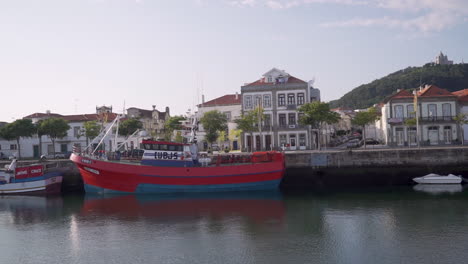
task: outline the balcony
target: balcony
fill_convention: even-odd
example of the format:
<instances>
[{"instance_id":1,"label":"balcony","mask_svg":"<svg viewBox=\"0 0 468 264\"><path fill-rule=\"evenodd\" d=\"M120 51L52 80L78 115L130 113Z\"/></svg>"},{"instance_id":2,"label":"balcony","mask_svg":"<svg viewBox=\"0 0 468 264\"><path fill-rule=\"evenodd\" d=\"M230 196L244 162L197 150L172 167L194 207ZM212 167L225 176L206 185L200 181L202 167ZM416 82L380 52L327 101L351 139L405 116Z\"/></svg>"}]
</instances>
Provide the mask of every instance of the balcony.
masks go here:
<instances>
[{"instance_id":1,"label":"balcony","mask_svg":"<svg viewBox=\"0 0 468 264\"><path fill-rule=\"evenodd\" d=\"M438 116L434 117L419 117L419 122L422 123L441 123L454 122L454 120L455 116ZM400 124L404 124L405 121L409 119L413 119L416 117L405 117L401 118L389 118L387 121L388 124L394 124L392 125Z\"/></svg>"}]
</instances>

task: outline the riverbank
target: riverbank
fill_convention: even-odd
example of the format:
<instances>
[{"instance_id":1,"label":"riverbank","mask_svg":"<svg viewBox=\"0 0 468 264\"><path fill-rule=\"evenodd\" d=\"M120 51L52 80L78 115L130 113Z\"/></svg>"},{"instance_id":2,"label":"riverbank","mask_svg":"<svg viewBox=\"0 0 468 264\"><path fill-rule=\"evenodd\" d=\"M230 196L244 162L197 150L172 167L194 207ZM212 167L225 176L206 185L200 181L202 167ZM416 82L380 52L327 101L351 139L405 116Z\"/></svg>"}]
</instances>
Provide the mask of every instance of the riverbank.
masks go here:
<instances>
[{"instance_id":1,"label":"riverbank","mask_svg":"<svg viewBox=\"0 0 468 264\"><path fill-rule=\"evenodd\" d=\"M286 152L286 172L281 185L281 190L308 189L319 189L333 187L352 187L391 186L414 185L413 178L432 173L444 175L451 173L468 177L468 147L462 146L452 147L433 147L396 149L392 148L382 149L327 150L321 151L302 151ZM78 192L83 192L83 183L77 167L70 160L56 160L64 175L63 193ZM21 161L21 163L29 163L34 161ZM9 163L5 162L1 166Z\"/></svg>"},{"instance_id":2,"label":"riverbank","mask_svg":"<svg viewBox=\"0 0 468 264\"><path fill-rule=\"evenodd\" d=\"M450 173L458 175L468 176L468 147L462 146L454 147L445 147L406 148L394 149L373 149L314 151L290 152L286 153L286 172L281 188L321 188L339 186L380 186L411 185L415 183L411 179L431 173L435 173L445 175Z\"/></svg>"}]
</instances>

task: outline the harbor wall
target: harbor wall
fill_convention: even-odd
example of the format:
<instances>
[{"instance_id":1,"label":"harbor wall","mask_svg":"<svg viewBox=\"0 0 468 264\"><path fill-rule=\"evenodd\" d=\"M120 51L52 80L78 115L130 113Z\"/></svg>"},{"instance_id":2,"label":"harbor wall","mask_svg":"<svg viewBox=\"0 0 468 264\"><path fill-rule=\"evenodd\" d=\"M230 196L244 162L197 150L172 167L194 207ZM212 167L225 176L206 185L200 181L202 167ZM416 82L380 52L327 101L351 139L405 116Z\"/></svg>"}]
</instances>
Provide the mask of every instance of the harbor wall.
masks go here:
<instances>
[{"instance_id":1,"label":"harbor wall","mask_svg":"<svg viewBox=\"0 0 468 264\"><path fill-rule=\"evenodd\" d=\"M446 175L450 173L468 178L468 147L459 147L408 149L381 149L329 151L301 151L285 153L286 161L286 172L281 185L282 190L340 187L393 186L404 185L411 185L415 184L411 179L431 173ZM58 160L52 162L63 172L64 178L62 189L64 193L83 191L83 182L76 165L69 160ZM5 161L0 163L2 167L9 163ZM21 163L30 163L36 161L21 161Z\"/></svg>"},{"instance_id":2,"label":"harbor wall","mask_svg":"<svg viewBox=\"0 0 468 264\"><path fill-rule=\"evenodd\" d=\"M321 188L337 186L380 186L409 185L414 184L412 178L423 176L429 173L435 173L445 175L451 173L468 177L468 147L443 147L439 148L383 149L328 151L298 152L286 153L286 172L281 188Z\"/></svg>"}]
</instances>

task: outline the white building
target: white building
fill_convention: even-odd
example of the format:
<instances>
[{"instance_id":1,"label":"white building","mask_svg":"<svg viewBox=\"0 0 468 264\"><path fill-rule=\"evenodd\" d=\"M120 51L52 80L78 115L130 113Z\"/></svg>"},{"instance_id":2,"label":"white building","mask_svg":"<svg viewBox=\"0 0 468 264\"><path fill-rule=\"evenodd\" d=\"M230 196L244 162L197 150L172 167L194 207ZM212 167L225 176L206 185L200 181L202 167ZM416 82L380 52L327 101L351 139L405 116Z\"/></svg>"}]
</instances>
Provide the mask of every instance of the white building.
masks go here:
<instances>
[{"instance_id":1,"label":"white building","mask_svg":"<svg viewBox=\"0 0 468 264\"><path fill-rule=\"evenodd\" d=\"M453 61L449 60L448 59L447 55L444 55L441 51L440 54L437 56L436 57L434 62L435 64L444 65L452 65L453 63Z\"/></svg>"},{"instance_id":2,"label":"white building","mask_svg":"<svg viewBox=\"0 0 468 264\"><path fill-rule=\"evenodd\" d=\"M228 123L227 124L228 126L226 138L229 139L221 143L225 146L219 146L220 148L224 147L228 147L232 150L238 150L240 147L240 138L236 134L237 125L234 120L238 119L241 115L241 96L237 93L235 94L230 94L222 96L206 102L202 101L203 103L198 105L198 110L196 114L198 121L202 118L205 113L214 110L216 110L224 114L227 118ZM206 149L208 145L204 138L205 133L202 125L200 123L197 134L197 139L202 149Z\"/></svg>"},{"instance_id":3,"label":"white building","mask_svg":"<svg viewBox=\"0 0 468 264\"><path fill-rule=\"evenodd\" d=\"M386 144L392 146L417 146L419 138L419 145L445 145L456 144L458 140L458 129L454 119L457 113L457 96L446 90L440 88L434 85L427 85L417 91L417 102L419 126L406 123L408 119L415 120L416 116L414 95L406 90L401 90L385 100L382 109L382 120L381 124Z\"/></svg>"},{"instance_id":4,"label":"white building","mask_svg":"<svg viewBox=\"0 0 468 264\"><path fill-rule=\"evenodd\" d=\"M36 113L25 117L22 119L31 119L33 123L37 123L38 121L50 118L61 118L68 122L70 128L67 133L67 136L55 140L55 145L53 145L51 139L47 136L38 137L37 134L32 136L31 138L20 138L21 158L38 158L42 155L49 155L57 152L64 153L72 151L73 147L77 147L83 149L87 148L87 140L84 135L84 123L88 121L95 121L106 126L115 119L117 115L113 113L104 111L99 107L96 114L66 115L62 115L48 112L46 113ZM10 141L0 139L0 151L4 153L4 155L18 155L18 146L16 140ZM113 140L110 135L103 140L105 150L111 151L113 147L111 140Z\"/></svg>"},{"instance_id":5,"label":"white building","mask_svg":"<svg viewBox=\"0 0 468 264\"><path fill-rule=\"evenodd\" d=\"M465 90L456 91L452 93L458 97L458 113L460 113L465 114L468 118L468 89L463 89ZM468 124L463 124L461 133L463 133L463 137L461 137L461 140L464 140L465 145L468 141Z\"/></svg>"},{"instance_id":6,"label":"white building","mask_svg":"<svg viewBox=\"0 0 468 264\"><path fill-rule=\"evenodd\" d=\"M244 131L244 140L243 148L247 150L276 149L283 147L289 150L308 149L312 148L310 132L309 126L304 126L299 124L300 113L297 110L301 105L310 102L310 88L308 83L293 76L282 70L274 68L262 75L259 80L245 85L241 87L242 101L242 112L254 110L258 106L262 107L266 117L264 122L258 131L253 131L253 139L250 132Z\"/></svg>"}]
</instances>

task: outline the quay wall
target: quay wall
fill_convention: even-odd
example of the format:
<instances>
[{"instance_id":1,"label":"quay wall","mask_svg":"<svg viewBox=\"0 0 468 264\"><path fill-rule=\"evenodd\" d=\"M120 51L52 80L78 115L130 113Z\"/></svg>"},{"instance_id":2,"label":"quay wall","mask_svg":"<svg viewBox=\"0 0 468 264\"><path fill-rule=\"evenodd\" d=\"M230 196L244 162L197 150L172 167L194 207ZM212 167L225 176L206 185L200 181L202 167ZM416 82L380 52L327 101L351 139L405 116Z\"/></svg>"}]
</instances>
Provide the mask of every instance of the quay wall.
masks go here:
<instances>
[{"instance_id":1,"label":"quay wall","mask_svg":"<svg viewBox=\"0 0 468 264\"><path fill-rule=\"evenodd\" d=\"M285 153L286 161L286 172L281 185L281 190L308 189L319 189L333 187L356 187L414 185L413 178L423 176L430 173L446 175L450 173L468 178L468 147L456 147L396 149L380 149L329 151L298 151ZM69 160L59 160L52 162L63 172L64 180L62 187L64 193L77 192L83 192L83 183L77 167ZM0 162L2 167L10 162ZM19 161L23 163L29 163L35 161Z\"/></svg>"},{"instance_id":2,"label":"quay wall","mask_svg":"<svg viewBox=\"0 0 468 264\"><path fill-rule=\"evenodd\" d=\"M379 186L410 185L414 184L412 178L423 176L429 173L446 174L451 173L468 177L468 147L435 147L403 149L362 149L356 150L294 152L286 153L286 173L282 185L282 189L312 187L317 188L337 186Z\"/></svg>"}]
</instances>

